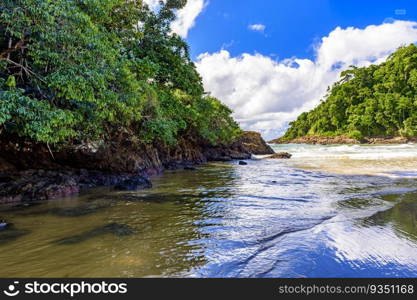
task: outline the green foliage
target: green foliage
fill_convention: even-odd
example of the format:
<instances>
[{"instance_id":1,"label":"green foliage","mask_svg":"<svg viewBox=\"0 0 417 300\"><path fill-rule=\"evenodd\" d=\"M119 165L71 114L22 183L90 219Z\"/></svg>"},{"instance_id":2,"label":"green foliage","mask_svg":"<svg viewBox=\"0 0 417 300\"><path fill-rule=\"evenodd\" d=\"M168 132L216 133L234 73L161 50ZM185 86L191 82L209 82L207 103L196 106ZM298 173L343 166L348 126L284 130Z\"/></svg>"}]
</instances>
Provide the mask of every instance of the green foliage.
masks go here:
<instances>
[{"instance_id":1,"label":"green foliage","mask_svg":"<svg viewBox=\"0 0 417 300\"><path fill-rule=\"evenodd\" d=\"M188 45L178 36L170 32L170 23L175 17L175 11L186 4L186 0L168 0L156 14L140 1L115 0L2 0L0 7L0 132L12 133L36 142L57 143L70 143L100 139L111 139L114 132L123 128L133 131L143 143L163 142L174 145L180 135L193 134L214 144L228 142L240 131L231 117L231 111L215 99L205 96L201 80L189 55Z\"/></svg>"},{"instance_id":2,"label":"green foliage","mask_svg":"<svg viewBox=\"0 0 417 300\"><path fill-rule=\"evenodd\" d=\"M352 138L358 140L362 140L364 137L361 132L357 130L354 130L350 132L346 135L350 138Z\"/></svg>"},{"instance_id":3,"label":"green foliage","mask_svg":"<svg viewBox=\"0 0 417 300\"><path fill-rule=\"evenodd\" d=\"M198 130L200 135L205 139L215 145L225 142L230 142L243 133L242 132L238 125L231 116L231 110L216 99L211 97L204 97L206 98L201 98L193 104L191 108L194 113L194 125Z\"/></svg>"},{"instance_id":4,"label":"green foliage","mask_svg":"<svg viewBox=\"0 0 417 300\"><path fill-rule=\"evenodd\" d=\"M325 100L318 106L310 112L301 114L296 121L292 122L283 139L288 140L307 135L328 136L344 135L361 140L365 136L417 136L417 46L412 44L408 46L400 48L388 58L385 63L362 68L352 68L346 71L342 72L340 81L334 84Z\"/></svg>"},{"instance_id":5,"label":"green foliage","mask_svg":"<svg viewBox=\"0 0 417 300\"><path fill-rule=\"evenodd\" d=\"M24 90L20 89L4 90L0 89L0 97L2 104L0 107L0 124L3 124L4 128L11 132L15 132L39 141L46 141L54 143L59 141L64 138L75 136L75 131L71 128L76 122L76 116L69 111L55 109L48 103L43 101L39 101L23 95Z\"/></svg>"}]
</instances>

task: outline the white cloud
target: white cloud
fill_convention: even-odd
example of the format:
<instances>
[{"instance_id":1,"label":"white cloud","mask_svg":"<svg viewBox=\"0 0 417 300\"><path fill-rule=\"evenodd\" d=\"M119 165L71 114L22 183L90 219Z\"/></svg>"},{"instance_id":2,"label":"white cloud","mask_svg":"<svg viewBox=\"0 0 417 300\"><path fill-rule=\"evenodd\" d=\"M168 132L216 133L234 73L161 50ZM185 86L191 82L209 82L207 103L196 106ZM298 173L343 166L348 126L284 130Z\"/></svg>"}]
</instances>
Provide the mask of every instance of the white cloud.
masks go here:
<instances>
[{"instance_id":1,"label":"white cloud","mask_svg":"<svg viewBox=\"0 0 417 300\"><path fill-rule=\"evenodd\" d=\"M266 28L266 26L262 24L252 24L248 26L248 30L249 29L253 31L264 32L264 31Z\"/></svg>"},{"instance_id":2,"label":"white cloud","mask_svg":"<svg viewBox=\"0 0 417 300\"><path fill-rule=\"evenodd\" d=\"M374 25L361 29L351 27L344 29L337 27L315 47L315 60L291 58L280 61L276 61L260 54L244 54L233 58L227 50L221 50L215 53L205 53L200 55L196 64L198 70L202 76L205 88L228 105L235 111L234 115L244 129L260 131L268 139L281 135L288 122L295 119L301 112L309 110L316 106L324 95L328 86L338 80L340 72L352 65L363 66L384 61L389 54L402 45L417 42L417 22L398 21L388 24Z\"/></svg>"},{"instance_id":3,"label":"white cloud","mask_svg":"<svg viewBox=\"0 0 417 300\"><path fill-rule=\"evenodd\" d=\"M188 0L186 6L182 9L177 12L177 17L175 21L171 24L172 31L184 38L186 38L190 29L195 25L195 21L198 16L202 11L207 4L204 0Z\"/></svg>"},{"instance_id":4,"label":"white cloud","mask_svg":"<svg viewBox=\"0 0 417 300\"><path fill-rule=\"evenodd\" d=\"M159 7L159 2L161 1L157 0L144 0L142 1L148 5L150 9L154 10Z\"/></svg>"},{"instance_id":5,"label":"white cloud","mask_svg":"<svg viewBox=\"0 0 417 300\"><path fill-rule=\"evenodd\" d=\"M416 258L416 251L415 244L406 238L400 238L401 234L390 226L382 226L356 227L348 226L343 222L334 222L325 227L326 232L329 236L329 242L331 247L336 250L336 255L341 261L364 262L371 262L376 263L381 266L385 266L393 263L403 265L410 269L417 267Z\"/></svg>"},{"instance_id":6,"label":"white cloud","mask_svg":"<svg viewBox=\"0 0 417 300\"><path fill-rule=\"evenodd\" d=\"M208 3L204 0L188 0L186 5L182 9L177 11L176 15L176 19L172 22L171 27L172 31L176 33L181 37L186 38L190 29L195 25L195 21L204 8ZM143 0L153 10L158 9L160 0ZM164 3L167 0L163 0Z\"/></svg>"}]
</instances>

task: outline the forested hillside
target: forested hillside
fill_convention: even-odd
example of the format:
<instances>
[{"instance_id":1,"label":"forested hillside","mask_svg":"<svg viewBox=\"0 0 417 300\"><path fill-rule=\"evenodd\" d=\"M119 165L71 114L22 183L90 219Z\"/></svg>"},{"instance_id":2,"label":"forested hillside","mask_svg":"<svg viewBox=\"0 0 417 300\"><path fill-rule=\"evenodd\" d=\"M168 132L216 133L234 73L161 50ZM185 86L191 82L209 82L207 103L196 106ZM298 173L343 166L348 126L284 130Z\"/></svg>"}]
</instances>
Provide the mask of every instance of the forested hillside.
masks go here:
<instances>
[{"instance_id":1,"label":"forested hillside","mask_svg":"<svg viewBox=\"0 0 417 300\"><path fill-rule=\"evenodd\" d=\"M321 136L325 137L338 136L346 136L357 139L365 137L386 136L396 136L413 137L417 136L417 48L414 44L400 48L387 59L384 63L361 68L353 67L346 71L342 72L340 81L333 85L320 105L311 111L301 114L296 121L290 123L290 127L281 140L285 141L304 136Z\"/></svg>"},{"instance_id":2,"label":"forested hillside","mask_svg":"<svg viewBox=\"0 0 417 300\"><path fill-rule=\"evenodd\" d=\"M179 36L170 32L170 23L175 17L175 11L186 4L186 0L169 0L155 13L140 1L115 0L1 0L0 5L0 138L47 144L54 149L70 144L84 144L94 142L111 141L116 132L128 132L133 140L143 144L160 143L174 146L180 137L190 137L204 140L213 145L230 142L241 132L230 115L231 111L216 99L205 94L200 77L190 59L188 46Z\"/></svg>"}]
</instances>

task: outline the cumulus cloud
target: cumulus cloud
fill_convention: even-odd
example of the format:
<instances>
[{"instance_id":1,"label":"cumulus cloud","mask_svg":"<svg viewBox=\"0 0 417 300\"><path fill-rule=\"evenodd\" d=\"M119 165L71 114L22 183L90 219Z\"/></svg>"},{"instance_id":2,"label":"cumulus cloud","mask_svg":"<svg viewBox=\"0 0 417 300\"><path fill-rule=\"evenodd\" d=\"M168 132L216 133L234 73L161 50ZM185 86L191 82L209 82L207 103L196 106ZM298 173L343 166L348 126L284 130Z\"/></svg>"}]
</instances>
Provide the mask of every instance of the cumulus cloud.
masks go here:
<instances>
[{"instance_id":1,"label":"cumulus cloud","mask_svg":"<svg viewBox=\"0 0 417 300\"><path fill-rule=\"evenodd\" d=\"M203 0L188 0L188 1L185 7L177 12L177 17L175 21L171 24L172 31L184 38L186 38L190 29L195 25L195 21L198 16L202 11L207 3Z\"/></svg>"},{"instance_id":2,"label":"cumulus cloud","mask_svg":"<svg viewBox=\"0 0 417 300\"><path fill-rule=\"evenodd\" d=\"M186 38L190 29L195 25L195 20L203 10L208 3L204 0L188 0L186 5L182 9L177 11L176 15L176 19L172 22L171 27L172 31L182 37ZM159 0L143 0L153 11L159 8L160 2ZM164 3L167 0L163 0Z\"/></svg>"},{"instance_id":3,"label":"cumulus cloud","mask_svg":"<svg viewBox=\"0 0 417 300\"><path fill-rule=\"evenodd\" d=\"M400 46L417 42L417 22L401 21L369 26L363 29L350 27L343 29L338 27L320 41L315 47L315 56L314 60L297 58L291 58L278 61L260 54L243 54L233 58L228 51L223 49L215 53L205 53L200 55L196 63L198 70L202 76L205 87L212 95L220 99L234 110L235 117L245 129L260 131L268 139L281 135L290 121L295 119L300 113L311 109L318 104L325 94L328 87L338 80L340 73L351 65L364 66L384 61L390 53L394 51Z\"/></svg>"},{"instance_id":4,"label":"cumulus cloud","mask_svg":"<svg viewBox=\"0 0 417 300\"><path fill-rule=\"evenodd\" d=\"M264 32L264 31L266 28L266 26L262 24L252 24L248 26L248 30L249 29L253 31Z\"/></svg>"},{"instance_id":5,"label":"cumulus cloud","mask_svg":"<svg viewBox=\"0 0 417 300\"><path fill-rule=\"evenodd\" d=\"M160 0L144 0L142 1L148 5L150 9L154 10L159 7L159 4Z\"/></svg>"}]
</instances>

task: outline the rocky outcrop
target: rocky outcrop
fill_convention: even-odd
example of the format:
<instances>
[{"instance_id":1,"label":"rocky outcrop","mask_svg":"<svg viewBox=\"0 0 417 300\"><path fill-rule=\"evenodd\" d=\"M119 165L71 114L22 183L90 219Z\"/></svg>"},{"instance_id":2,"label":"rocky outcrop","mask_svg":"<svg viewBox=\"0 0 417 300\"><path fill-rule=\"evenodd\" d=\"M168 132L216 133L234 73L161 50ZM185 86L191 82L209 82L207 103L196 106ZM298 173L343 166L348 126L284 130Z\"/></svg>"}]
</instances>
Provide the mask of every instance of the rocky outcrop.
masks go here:
<instances>
[{"instance_id":1,"label":"rocky outcrop","mask_svg":"<svg viewBox=\"0 0 417 300\"><path fill-rule=\"evenodd\" d=\"M20 237L29 233L29 231L15 228L13 224L7 224L7 226L1 227L0 230L0 243L4 243L12 241Z\"/></svg>"},{"instance_id":2,"label":"rocky outcrop","mask_svg":"<svg viewBox=\"0 0 417 300\"><path fill-rule=\"evenodd\" d=\"M54 241L55 244L62 245L75 244L80 243L93 238L106 234L112 234L119 237L133 235L135 232L129 225L116 223L110 223L110 224L100 227L91 230L77 235L68 237Z\"/></svg>"},{"instance_id":3,"label":"rocky outcrop","mask_svg":"<svg viewBox=\"0 0 417 300\"><path fill-rule=\"evenodd\" d=\"M134 190L152 187L147 176L160 173L163 169L172 169L183 168L189 170L193 169L193 165L205 163L209 161L224 161L250 159L252 154L267 154L273 152L258 133L248 132L229 145L221 145L215 146L190 138L184 138L179 140L177 145L171 146L162 144L144 145L132 139L133 135L127 132L123 132L111 141L68 146L51 152L47 145L20 143L9 138L0 142L0 203L25 202L58 198L73 195L86 188L101 186L114 186L118 190Z\"/></svg>"},{"instance_id":4,"label":"rocky outcrop","mask_svg":"<svg viewBox=\"0 0 417 300\"><path fill-rule=\"evenodd\" d=\"M269 143L274 144L321 144L325 145L334 144L360 144L360 141L359 141L355 139L343 136L333 137L325 137L309 136L305 136L288 141L284 141L279 138L274 140L269 141Z\"/></svg>"},{"instance_id":5,"label":"rocky outcrop","mask_svg":"<svg viewBox=\"0 0 417 300\"><path fill-rule=\"evenodd\" d=\"M417 138L401 137L373 137L371 138L365 138L363 142L363 143L372 144L398 144L411 143L415 143L417 142Z\"/></svg>"},{"instance_id":6,"label":"rocky outcrop","mask_svg":"<svg viewBox=\"0 0 417 300\"><path fill-rule=\"evenodd\" d=\"M181 138L176 146L171 146L162 144L144 145L132 139L132 134L128 132L121 132L110 141L68 146L51 152L47 145L20 143L9 138L0 142L0 203L25 202L58 198L73 195L86 188L101 186L113 186L118 190L134 190L148 188L152 186L147 176L160 173L163 169L173 169L182 168L190 170L194 169L193 165L205 163L209 161L224 161L250 159L252 154L269 154L274 152L257 132L246 132L234 142L229 145L221 145L215 146L190 138Z\"/></svg>"},{"instance_id":7,"label":"rocky outcrop","mask_svg":"<svg viewBox=\"0 0 417 300\"><path fill-rule=\"evenodd\" d=\"M121 183L131 178L132 174L111 174L93 170L77 169L64 169L48 170L40 169L36 170L16 171L7 175L0 175L0 203L27 202L42 200L52 199L69 196L77 193L82 189L100 186L108 186Z\"/></svg>"},{"instance_id":8,"label":"rocky outcrop","mask_svg":"<svg viewBox=\"0 0 417 300\"><path fill-rule=\"evenodd\" d=\"M228 146L207 146L202 148L202 152L207 161L228 161L240 159L250 159L252 155L251 151L241 142L239 140Z\"/></svg>"},{"instance_id":9,"label":"rocky outcrop","mask_svg":"<svg viewBox=\"0 0 417 300\"><path fill-rule=\"evenodd\" d=\"M272 155L265 158L276 159L289 159L293 156L289 153L285 152L281 152L277 153L275 153Z\"/></svg>"},{"instance_id":10,"label":"rocky outcrop","mask_svg":"<svg viewBox=\"0 0 417 300\"><path fill-rule=\"evenodd\" d=\"M240 143L245 147L253 154L258 155L262 155L273 154L274 152L272 148L265 142L260 133L252 131L245 131L243 135L238 139L238 143Z\"/></svg>"},{"instance_id":11,"label":"rocky outcrop","mask_svg":"<svg viewBox=\"0 0 417 300\"><path fill-rule=\"evenodd\" d=\"M152 184L149 179L143 176L136 176L129 178L119 183L113 187L117 190L126 191L133 191L143 189L151 188Z\"/></svg>"}]
</instances>

